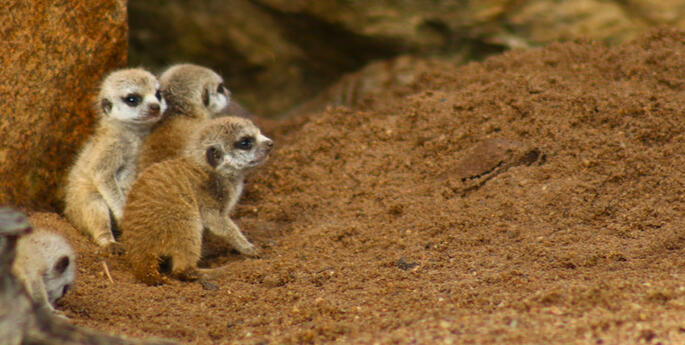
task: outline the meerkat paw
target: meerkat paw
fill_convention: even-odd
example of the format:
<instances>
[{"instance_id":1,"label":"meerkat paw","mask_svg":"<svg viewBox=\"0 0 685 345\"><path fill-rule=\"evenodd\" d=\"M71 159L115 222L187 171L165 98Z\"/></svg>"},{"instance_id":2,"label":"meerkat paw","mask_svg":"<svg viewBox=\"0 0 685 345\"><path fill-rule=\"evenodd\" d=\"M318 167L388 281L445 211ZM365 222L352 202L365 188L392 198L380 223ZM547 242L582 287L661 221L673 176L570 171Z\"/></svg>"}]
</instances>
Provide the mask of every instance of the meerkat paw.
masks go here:
<instances>
[{"instance_id":1,"label":"meerkat paw","mask_svg":"<svg viewBox=\"0 0 685 345\"><path fill-rule=\"evenodd\" d=\"M125 252L125 250L123 246L120 242L116 242L112 241L102 245L99 251L99 254L103 256L122 256Z\"/></svg>"},{"instance_id":2,"label":"meerkat paw","mask_svg":"<svg viewBox=\"0 0 685 345\"><path fill-rule=\"evenodd\" d=\"M241 254L253 257L257 257L260 255L261 251L258 247L250 243L247 243L249 244L245 246L240 248L236 248Z\"/></svg>"}]
</instances>

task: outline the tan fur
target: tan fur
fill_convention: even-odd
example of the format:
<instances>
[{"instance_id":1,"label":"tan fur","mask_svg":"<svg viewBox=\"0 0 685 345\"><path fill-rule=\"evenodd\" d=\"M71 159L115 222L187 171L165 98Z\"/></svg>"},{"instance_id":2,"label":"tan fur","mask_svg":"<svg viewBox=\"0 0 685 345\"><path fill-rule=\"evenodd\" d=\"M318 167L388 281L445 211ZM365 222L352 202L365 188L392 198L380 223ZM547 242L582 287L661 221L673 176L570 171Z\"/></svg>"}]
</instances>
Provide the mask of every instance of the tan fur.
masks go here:
<instances>
[{"instance_id":1,"label":"tan fur","mask_svg":"<svg viewBox=\"0 0 685 345\"><path fill-rule=\"evenodd\" d=\"M160 77L162 92L169 106L164 118L154 129L143 145L137 166L141 172L149 166L154 163L182 156L183 150L190 134L204 121L215 117L220 113L226 112L230 104L230 91L223 86L223 79L216 73L210 69L192 64L178 64L167 69ZM222 105L216 105L217 98L222 97L226 102ZM218 86L222 85L222 92L217 92ZM212 105L208 103L211 99Z\"/></svg>"},{"instance_id":2,"label":"tan fur","mask_svg":"<svg viewBox=\"0 0 685 345\"><path fill-rule=\"evenodd\" d=\"M35 304L54 311L53 304L66 293L69 288L74 284L75 274L75 255L71 247L65 239L58 234L43 230L36 230L28 235L21 237L17 244L16 257L12 267L12 272L25 287Z\"/></svg>"},{"instance_id":3,"label":"tan fur","mask_svg":"<svg viewBox=\"0 0 685 345\"><path fill-rule=\"evenodd\" d=\"M116 244L112 231L113 222L120 220L128 190L136 177L136 164L140 146L152 127L161 117L166 105L159 92L159 81L150 73L141 69L128 69L113 72L103 81L97 103L97 112L100 118L95 132L83 147L68 175L65 191L65 215L77 229L92 237L99 246L114 248ZM126 98L137 95L141 98L134 106L126 102Z\"/></svg>"},{"instance_id":4,"label":"tan fur","mask_svg":"<svg viewBox=\"0 0 685 345\"><path fill-rule=\"evenodd\" d=\"M273 144L271 140L261 134L258 128L249 120L235 117L226 117L207 121L193 134L183 157L153 164L141 174L132 187L126 206L122 223L122 239L128 260L137 279L151 285L163 283L167 279L157 271L161 260L166 258L170 259L172 277L183 280L194 280L200 278L204 271L198 269L197 264L201 255L202 233L204 228L223 238L237 250L245 255L255 255L258 251L244 236L229 216L243 189L243 181L246 173L266 160ZM253 144L249 150L237 146L247 138L252 138Z\"/></svg>"}]
</instances>

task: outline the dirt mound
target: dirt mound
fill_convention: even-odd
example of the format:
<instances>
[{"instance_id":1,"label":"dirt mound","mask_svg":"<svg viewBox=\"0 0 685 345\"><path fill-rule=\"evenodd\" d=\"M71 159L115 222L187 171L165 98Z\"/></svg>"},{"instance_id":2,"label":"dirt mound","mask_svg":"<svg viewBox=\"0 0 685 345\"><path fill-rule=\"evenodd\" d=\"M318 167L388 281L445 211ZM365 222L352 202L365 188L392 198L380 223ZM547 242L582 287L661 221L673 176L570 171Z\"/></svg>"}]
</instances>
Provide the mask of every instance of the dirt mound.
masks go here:
<instances>
[{"instance_id":1,"label":"dirt mound","mask_svg":"<svg viewBox=\"0 0 685 345\"><path fill-rule=\"evenodd\" d=\"M314 343L590 343L685 342L685 224L685 120L685 33L664 29L639 40L613 48L586 42L555 43L543 49L511 52L459 68L434 70L410 86L392 89L367 101L358 111L339 107L308 119L265 125L265 133L274 135L279 150L251 180L234 216L246 234L265 250L262 259L247 259L214 242L208 246L206 266L228 265L233 276L217 281L217 290L204 290L200 284L179 282L152 288L136 282L119 258L106 259L115 282L109 282L95 248L55 214L34 213L33 222L67 232L81 254L78 285L61 307L78 325L136 336L162 336L196 344L223 343L269 344Z\"/></svg>"}]
</instances>

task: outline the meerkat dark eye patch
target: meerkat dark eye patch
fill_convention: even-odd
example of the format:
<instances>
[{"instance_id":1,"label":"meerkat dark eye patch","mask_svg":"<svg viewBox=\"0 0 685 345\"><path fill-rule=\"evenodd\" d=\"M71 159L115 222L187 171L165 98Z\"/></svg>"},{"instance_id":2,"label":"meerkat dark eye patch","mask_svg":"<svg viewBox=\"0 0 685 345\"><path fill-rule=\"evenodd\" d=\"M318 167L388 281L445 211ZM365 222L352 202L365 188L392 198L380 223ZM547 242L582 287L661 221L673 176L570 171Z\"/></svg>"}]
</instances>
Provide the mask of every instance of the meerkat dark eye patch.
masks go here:
<instances>
[{"instance_id":1,"label":"meerkat dark eye patch","mask_svg":"<svg viewBox=\"0 0 685 345\"><path fill-rule=\"evenodd\" d=\"M209 100L210 102L209 93L208 89L204 88L206 89L203 89L202 97L203 103L205 106L209 106Z\"/></svg>"},{"instance_id":2,"label":"meerkat dark eye patch","mask_svg":"<svg viewBox=\"0 0 685 345\"><path fill-rule=\"evenodd\" d=\"M109 113L111 111L112 107L112 102L107 99L102 99L101 104L102 111L105 113Z\"/></svg>"},{"instance_id":3,"label":"meerkat dark eye patch","mask_svg":"<svg viewBox=\"0 0 685 345\"><path fill-rule=\"evenodd\" d=\"M155 96L160 102L162 98L161 92L162 91L158 89L159 90L156 90Z\"/></svg>"},{"instance_id":4,"label":"meerkat dark eye patch","mask_svg":"<svg viewBox=\"0 0 685 345\"><path fill-rule=\"evenodd\" d=\"M57 272L61 274L63 274L66 270L69 265L70 261L68 256L62 256L55 264L53 268Z\"/></svg>"},{"instance_id":5,"label":"meerkat dark eye patch","mask_svg":"<svg viewBox=\"0 0 685 345\"><path fill-rule=\"evenodd\" d=\"M206 154L206 159L209 165L213 167L214 167L218 166L221 162L223 158L223 154L221 150L221 149L218 148L213 146L207 149Z\"/></svg>"},{"instance_id":6,"label":"meerkat dark eye patch","mask_svg":"<svg viewBox=\"0 0 685 345\"><path fill-rule=\"evenodd\" d=\"M217 88L217 93L223 94L225 90L225 87L223 83L220 83Z\"/></svg>"},{"instance_id":7,"label":"meerkat dark eye patch","mask_svg":"<svg viewBox=\"0 0 685 345\"><path fill-rule=\"evenodd\" d=\"M133 93L126 96L122 98L124 102L128 105L132 107L136 107L138 105L142 102L142 97L138 94Z\"/></svg>"},{"instance_id":8,"label":"meerkat dark eye patch","mask_svg":"<svg viewBox=\"0 0 685 345\"><path fill-rule=\"evenodd\" d=\"M254 138L250 137L244 137L234 143L235 148L243 150L247 150L251 149L254 143Z\"/></svg>"}]
</instances>

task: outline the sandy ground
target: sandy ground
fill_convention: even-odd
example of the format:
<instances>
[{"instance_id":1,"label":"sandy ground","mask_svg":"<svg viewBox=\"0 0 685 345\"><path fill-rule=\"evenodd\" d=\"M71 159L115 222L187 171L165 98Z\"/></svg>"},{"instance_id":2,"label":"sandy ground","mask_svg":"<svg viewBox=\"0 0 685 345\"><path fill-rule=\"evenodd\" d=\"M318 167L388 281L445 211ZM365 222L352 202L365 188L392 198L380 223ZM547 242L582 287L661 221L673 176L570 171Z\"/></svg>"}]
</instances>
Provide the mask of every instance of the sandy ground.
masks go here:
<instances>
[{"instance_id":1,"label":"sandy ground","mask_svg":"<svg viewBox=\"0 0 685 345\"><path fill-rule=\"evenodd\" d=\"M231 275L216 281L218 289L206 291L200 283L177 282L152 288L135 281L122 258L98 256L96 247L55 213L32 213L33 223L65 233L79 252L78 284L59 305L76 324L118 334L167 337L191 344L275 344L330 343L349 344L478 343L685 344L685 33L664 29L636 41L610 49L597 43L572 42L526 51L511 52L466 66L432 70L409 87L397 87L367 100L357 109L338 108L284 122L260 124L278 145L270 161L252 177L233 217L244 231L265 252L260 259L245 258L209 237L203 266L228 265ZM103 260L108 264L113 281L106 277Z\"/></svg>"}]
</instances>

